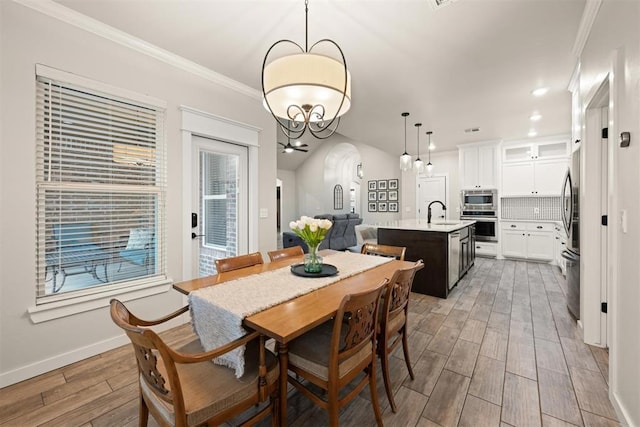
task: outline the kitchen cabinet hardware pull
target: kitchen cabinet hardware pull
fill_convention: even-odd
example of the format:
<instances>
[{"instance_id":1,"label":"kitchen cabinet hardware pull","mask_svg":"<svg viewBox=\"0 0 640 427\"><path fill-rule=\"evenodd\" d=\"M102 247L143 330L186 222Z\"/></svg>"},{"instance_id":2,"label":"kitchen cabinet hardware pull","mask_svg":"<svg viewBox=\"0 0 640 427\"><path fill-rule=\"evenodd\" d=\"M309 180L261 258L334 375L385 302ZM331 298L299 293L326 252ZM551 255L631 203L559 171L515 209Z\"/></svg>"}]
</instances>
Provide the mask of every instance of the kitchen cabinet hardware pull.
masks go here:
<instances>
[{"instance_id":1,"label":"kitchen cabinet hardware pull","mask_svg":"<svg viewBox=\"0 0 640 427\"><path fill-rule=\"evenodd\" d=\"M542 229L544 227L539 225L537 227L538 229Z\"/></svg>"},{"instance_id":2,"label":"kitchen cabinet hardware pull","mask_svg":"<svg viewBox=\"0 0 640 427\"><path fill-rule=\"evenodd\" d=\"M509 226L512 228L516 228L516 225L513 224Z\"/></svg>"}]
</instances>

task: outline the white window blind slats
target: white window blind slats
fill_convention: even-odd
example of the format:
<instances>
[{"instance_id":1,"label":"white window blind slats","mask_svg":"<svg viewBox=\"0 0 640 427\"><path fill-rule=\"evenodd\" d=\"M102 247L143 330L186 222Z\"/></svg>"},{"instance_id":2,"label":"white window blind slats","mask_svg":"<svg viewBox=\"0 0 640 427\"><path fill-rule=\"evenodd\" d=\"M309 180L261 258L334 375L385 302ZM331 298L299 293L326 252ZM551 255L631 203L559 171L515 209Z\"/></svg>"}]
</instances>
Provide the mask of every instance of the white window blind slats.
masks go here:
<instances>
[{"instance_id":1,"label":"white window blind slats","mask_svg":"<svg viewBox=\"0 0 640 427\"><path fill-rule=\"evenodd\" d=\"M80 290L95 289L110 285L121 287L123 283L165 277L164 212L166 185L165 151L163 130L164 112L127 100L45 78L37 78L36 114L37 138L37 287L38 303L47 303L47 296Z\"/></svg>"},{"instance_id":2,"label":"white window blind slats","mask_svg":"<svg viewBox=\"0 0 640 427\"><path fill-rule=\"evenodd\" d=\"M144 119L146 116L148 121L153 127L154 119L158 110L116 99L102 96L96 93L88 93L81 88L72 89L70 85L68 87L57 85L50 80L42 78L37 80L42 83L48 86L44 89L39 85L37 92L38 97L54 101L48 104L59 105L67 105L70 107L82 105L84 110L97 112L109 110L114 117L119 117L125 121L132 121L136 119Z\"/></svg>"},{"instance_id":3,"label":"white window blind slats","mask_svg":"<svg viewBox=\"0 0 640 427\"><path fill-rule=\"evenodd\" d=\"M71 129L83 129L88 128L93 129L97 132L119 134L145 134L145 132L153 132L153 125L156 121L138 120L133 120L126 122L120 120L114 116L112 110L107 110L100 112L96 111L92 116L87 116L92 112L78 108L70 108L64 109L63 105L56 104L54 99L52 104L46 104L44 110L52 116L60 120Z\"/></svg>"},{"instance_id":4,"label":"white window blind slats","mask_svg":"<svg viewBox=\"0 0 640 427\"><path fill-rule=\"evenodd\" d=\"M100 129L92 129L87 126L83 128L81 123L59 125L59 122L49 125L50 120L46 120L48 126L50 126L52 132L50 138L60 140L58 135L63 134L68 138L81 138L85 139L89 142L100 144L115 143L126 143L135 140L138 145L149 147L155 146L156 136L145 133L140 133L136 134L117 132L100 132Z\"/></svg>"},{"instance_id":5,"label":"white window blind slats","mask_svg":"<svg viewBox=\"0 0 640 427\"><path fill-rule=\"evenodd\" d=\"M109 112L104 112L104 119L100 121L96 120L89 121L80 119L78 115L64 115L54 109L51 113L51 117L53 129L52 130L54 135L64 129L70 135L74 132L81 132L90 130L92 134L100 136L117 138L121 137L125 139L132 138L138 138L142 140L149 136L153 137L152 129L146 129L147 124L138 123L139 126L146 126L143 128L135 128L136 123L129 126L125 126L115 121L109 116ZM44 113L50 113L46 109Z\"/></svg>"}]
</instances>

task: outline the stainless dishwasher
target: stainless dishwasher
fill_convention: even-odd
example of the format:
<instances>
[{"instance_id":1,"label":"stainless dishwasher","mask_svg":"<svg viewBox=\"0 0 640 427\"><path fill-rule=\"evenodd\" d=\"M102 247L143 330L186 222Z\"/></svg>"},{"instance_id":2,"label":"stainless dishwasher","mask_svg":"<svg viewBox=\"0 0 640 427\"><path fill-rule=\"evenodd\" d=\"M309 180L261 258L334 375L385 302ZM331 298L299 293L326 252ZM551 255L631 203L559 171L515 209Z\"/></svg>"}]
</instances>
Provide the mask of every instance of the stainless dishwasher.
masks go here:
<instances>
[{"instance_id":1,"label":"stainless dishwasher","mask_svg":"<svg viewBox=\"0 0 640 427\"><path fill-rule=\"evenodd\" d=\"M449 243L448 256L448 270L449 274L448 283L448 289L451 290L454 286L458 280L459 276L460 268L460 231L457 231L449 233L448 245Z\"/></svg>"}]
</instances>

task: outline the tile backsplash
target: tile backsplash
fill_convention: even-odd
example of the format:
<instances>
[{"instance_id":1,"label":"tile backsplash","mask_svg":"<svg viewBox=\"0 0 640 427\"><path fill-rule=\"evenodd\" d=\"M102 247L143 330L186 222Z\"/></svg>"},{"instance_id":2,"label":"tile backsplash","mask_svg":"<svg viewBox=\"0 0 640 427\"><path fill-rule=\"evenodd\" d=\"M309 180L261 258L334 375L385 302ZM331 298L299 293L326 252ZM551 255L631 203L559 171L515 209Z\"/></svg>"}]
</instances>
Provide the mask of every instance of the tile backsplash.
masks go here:
<instances>
[{"instance_id":1,"label":"tile backsplash","mask_svg":"<svg viewBox=\"0 0 640 427\"><path fill-rule=\"evenodd\" d=\"M544 220L561 221L561 197L517 197L515 198L501 198L501 219L526 220Z\"/></svg>"}]
</instances>

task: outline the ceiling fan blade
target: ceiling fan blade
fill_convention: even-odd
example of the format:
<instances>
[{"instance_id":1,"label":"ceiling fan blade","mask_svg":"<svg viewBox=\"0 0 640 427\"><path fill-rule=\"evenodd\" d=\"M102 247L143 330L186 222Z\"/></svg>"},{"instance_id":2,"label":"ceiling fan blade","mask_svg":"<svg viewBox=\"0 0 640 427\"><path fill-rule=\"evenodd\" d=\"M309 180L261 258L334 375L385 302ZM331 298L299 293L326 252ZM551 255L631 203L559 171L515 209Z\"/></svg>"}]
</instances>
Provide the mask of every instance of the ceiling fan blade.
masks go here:
<instances>
[{"instance_id":1,"label":"ceiling fan blade","mask_svg":"<svg viewBox=\"0 0 640 427\"><path fill-rule=\"evenodd\" d=\"M304 148L308 147L308 144L302 144L298 145L295 145L295 147Z\"/></svg>"},{"instance_id":2,"label":"ceiling fan blade","mask_svg":"<svg viewBox=\"0 0 640 427\"><path fill-rule=\"evenodd\" d=\"M304 152L308 152L308 150L295 147L294 150Z\"/></svg>"}]
</instances>

